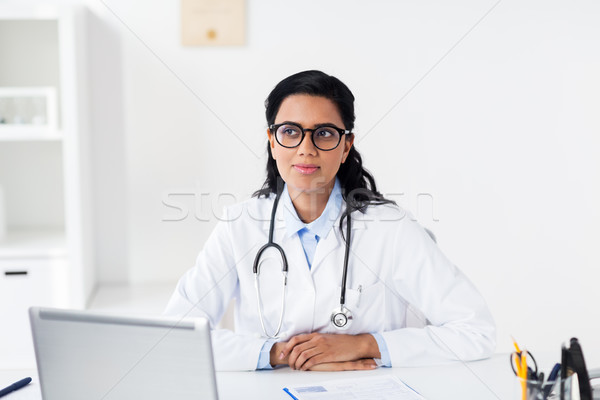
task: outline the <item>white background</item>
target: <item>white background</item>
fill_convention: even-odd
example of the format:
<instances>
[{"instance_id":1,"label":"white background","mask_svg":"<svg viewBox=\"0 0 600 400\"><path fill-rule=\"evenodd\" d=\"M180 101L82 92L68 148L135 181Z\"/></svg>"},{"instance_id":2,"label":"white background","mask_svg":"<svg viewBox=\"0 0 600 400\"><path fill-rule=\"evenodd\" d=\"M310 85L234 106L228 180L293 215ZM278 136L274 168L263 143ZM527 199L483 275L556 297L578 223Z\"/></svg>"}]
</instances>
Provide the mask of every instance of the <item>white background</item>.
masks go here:
<instances>
[{"instance_id":1,"label":"white background","mask_svg":"<svg viewBox=\"0 0 600 400\"><path fill-rule=\"evenodd\" d=\"M435 232L441 249L473 280L487 300L498 324L498 352L511 350L510 333L532 350L558 350L562 340L577 335L584 345L598 342L600 250L600 1L316 1L247 0L247 45L210 48L180 46L180 1L88 0L90 67L92 106L96 257L100 283L133 283L174 282L191 265L215 224L222 206L248 198L263 183L266 154L264 100L277 81L300 70L320 69L342 79L356 95L356 146L383 193L413 212L420 222ZM180 204L184 211L163 204Z\"/></svg>"}]
</instances>

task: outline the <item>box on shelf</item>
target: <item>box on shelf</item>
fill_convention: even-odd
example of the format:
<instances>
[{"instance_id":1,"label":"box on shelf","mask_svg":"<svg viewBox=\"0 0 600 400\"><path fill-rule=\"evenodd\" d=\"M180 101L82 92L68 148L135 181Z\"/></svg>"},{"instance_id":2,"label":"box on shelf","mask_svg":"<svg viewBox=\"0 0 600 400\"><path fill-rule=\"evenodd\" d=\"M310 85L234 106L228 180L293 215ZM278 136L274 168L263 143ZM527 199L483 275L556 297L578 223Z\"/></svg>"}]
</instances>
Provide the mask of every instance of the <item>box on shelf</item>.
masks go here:
<instances>
[{"instance_id":1,"label":"box on shelf","mask_svg":"<svg viewBox=\"0 0 600 400\"><path fill-rule=\"evenodd\" d=\"M45 130L49 132L55 132L57 128L57 99L56 88L52 87L0 87L0 131L8 129L28 130L35 129L36 131Z\"/></svg>"}]
</instances>

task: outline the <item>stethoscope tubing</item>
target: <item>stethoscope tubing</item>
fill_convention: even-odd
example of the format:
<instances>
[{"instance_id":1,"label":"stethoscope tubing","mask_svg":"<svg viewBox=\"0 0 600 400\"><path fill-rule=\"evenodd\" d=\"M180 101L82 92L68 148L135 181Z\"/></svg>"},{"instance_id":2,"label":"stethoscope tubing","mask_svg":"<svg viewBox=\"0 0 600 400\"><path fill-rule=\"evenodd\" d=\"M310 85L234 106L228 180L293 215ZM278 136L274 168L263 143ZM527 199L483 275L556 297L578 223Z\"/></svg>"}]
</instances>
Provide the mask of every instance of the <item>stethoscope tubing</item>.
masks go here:
<instances>
[{"instance_id":1,"label":"stethoscope tubing","mask_svg":"<svg viewBox=\"0 0 600 400\"><path fill-rule=\"evenodd\" d=\"M344 261L344 265L342 279L342 283L340 297L340 306L343 308L345 305L346 283L347 279L348 262L349 256L351 236L351 216L348 212L346 223L346 236L345 240L346 240Z\"/></svg>"},{"instance_id":2,"label":"stethoscope tubing","mask_svg":"<svg viewBox=\"0 0 600 400\"><path fill-rule=\"evenodd\" d=\"M276 248L282 256L283 264L282 269L287 275L288 269L288 265L286 256L284 250L277 244L273 242L274 226L276 212L281 193L278 192L274 201L273 207L272 209L270 222L268 242L260 248L255 258L253 266L253 272L256 277L259 272L259 262L263 252L269 248L272 247Z\"/></svg>"},{"instance_id":3,"label":"stethoscope tubing","mask_svg":"<svg viewBox=\"0 0 600 400\"><path fill-rule=\"evenodd\" d=\"M262 329L264 333L268 338L277 339L282 325L284 313L288 270L288 264L286 255L282 247L273 241L274 227L276 212L281 193L281 191L277 191L271 214L268 242L260 248L256 255L253 265L253 270L259 318ZM280 318L275 333L271 335L267 332L262 312L262 304L258 277L260 270L260 260L263 253L270 248L275 248L280 253L283 263L282 267L283 283L283 291ZM351 236L351 216L348 212L346 223L345 251L340 298L340 307L332 313L331 320L335 328L340 329L347 329L349 324L352 319L352 314L345 306L345 300L347 275ZM336 323L336 316L341 315L345 322L340 325Z\"/></svg>"},{"instance_id":4,"label":"stethoscope tubing","mask_svg":"<svg viewBox=\"0 0 600 400\"><path fill-rule=\"evenodd\" d=\"M253 268L254 279L259 317L262 329L264 333L268 338L277 339L282 325L284 313L286 289L287 284L288 264L286 255L282 247L273 242L274 225L276 212L280 196L280 192L278 192L275 199L271 214L268 243L262 246L257 253L254 261ZM260 265L259 265L262 254L265 251L270 248L274 248L278 250L281 256L283 263L282 267L283 283L283 290L280 316L277 328L275 332L272 335L267 332L262 313L262 303L258 278Z\"/></svg>"},{"instance_id":5,"label":"stethoscope tubing","mask_svg":"<svg viewBox=\"0 0 600 400\"><path fill-rule=\"evenodd\" d=\"M282 325L284 313L286 292L285 288L287 283L287 271L283 273L283 280L284 278L283 287L284 287L282 296L281 307L281 311L279 320L278 325L275 332L271 336L267 331L264 323L264 319L262 313L262 303L260 294L260 290L258 278L258 274L254 274L255 291L256 289L259 317L262 329L264 333L268 338L273 339L277 339Z\"/></svg>"}]
</instances>

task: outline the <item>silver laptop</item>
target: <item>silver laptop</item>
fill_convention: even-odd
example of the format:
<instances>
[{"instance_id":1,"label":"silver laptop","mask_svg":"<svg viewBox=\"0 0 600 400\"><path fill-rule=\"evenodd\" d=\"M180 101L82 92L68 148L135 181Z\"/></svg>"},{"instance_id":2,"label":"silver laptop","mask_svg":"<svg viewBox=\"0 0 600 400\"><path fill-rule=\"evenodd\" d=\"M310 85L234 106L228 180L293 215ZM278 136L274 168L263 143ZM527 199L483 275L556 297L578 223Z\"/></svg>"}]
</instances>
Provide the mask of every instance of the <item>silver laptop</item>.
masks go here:
<instances>
[{"instance_id":1,"label":"silver laptop","mask_svg":"<svg viewBox=\"0 0 600 400\"><path fill-rule=\"evenodd\" d=\"M209 323L204 319L181 319L164 317L148 318L129 317L79 311L32 307L29 311L42 395L44 400L119 399L201 399L214 400L218 398L210 335Z\"/></svg>"}]
</instances>

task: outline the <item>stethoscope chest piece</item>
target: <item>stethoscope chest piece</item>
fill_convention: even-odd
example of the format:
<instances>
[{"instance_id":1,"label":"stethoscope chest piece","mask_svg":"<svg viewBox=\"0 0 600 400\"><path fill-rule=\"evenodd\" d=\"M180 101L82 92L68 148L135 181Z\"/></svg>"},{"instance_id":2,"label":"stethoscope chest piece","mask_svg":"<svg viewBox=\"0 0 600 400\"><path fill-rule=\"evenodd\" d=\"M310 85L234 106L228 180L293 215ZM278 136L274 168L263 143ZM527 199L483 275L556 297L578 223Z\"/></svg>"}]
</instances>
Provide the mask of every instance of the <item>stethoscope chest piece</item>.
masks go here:
<instances>
[{"instance_id":1,"label":"stethoscope chest piece","mask_svg":"<svg viewBox=\"0 0 600 400\"><path fill-rule=\"evenodd\" d=\"M353 316L350 310L343 305L341 305L334 310L331 315L331 321L334 327L340 330L345 330L349 328L353 319Z\"/></svg>"}]
</instances>

